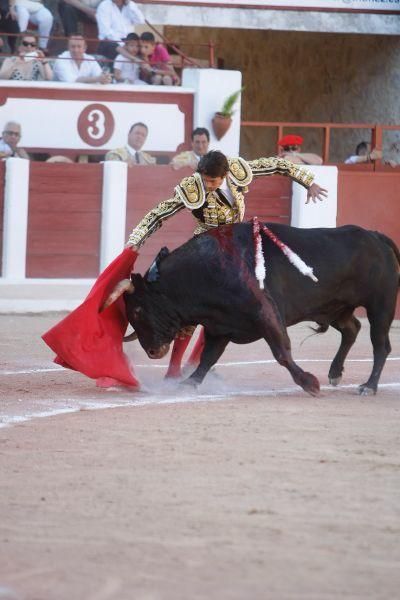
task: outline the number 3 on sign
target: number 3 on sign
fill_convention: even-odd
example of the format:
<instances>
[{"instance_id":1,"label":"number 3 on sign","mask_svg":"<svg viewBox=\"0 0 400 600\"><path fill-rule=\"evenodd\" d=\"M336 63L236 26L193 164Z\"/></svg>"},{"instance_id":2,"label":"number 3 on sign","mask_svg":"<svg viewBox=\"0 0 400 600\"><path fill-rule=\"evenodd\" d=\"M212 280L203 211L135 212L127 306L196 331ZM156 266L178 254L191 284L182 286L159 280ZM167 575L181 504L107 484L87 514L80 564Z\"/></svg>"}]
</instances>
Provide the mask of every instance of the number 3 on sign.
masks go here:
<instances>
[{"instance_id":1,"label":"number 3 on sign","mask_svg":"<svg viewBox=\"0 0 400 600\"><path fill-rule=\"evenodd\" d=\"M115 125L113 116L110 110L103 104L89 104L79 115L77 126L79 135L82 140L89 145L95 147L103 146L109 140L113 134Z\"/></svg>"}]
</instances>

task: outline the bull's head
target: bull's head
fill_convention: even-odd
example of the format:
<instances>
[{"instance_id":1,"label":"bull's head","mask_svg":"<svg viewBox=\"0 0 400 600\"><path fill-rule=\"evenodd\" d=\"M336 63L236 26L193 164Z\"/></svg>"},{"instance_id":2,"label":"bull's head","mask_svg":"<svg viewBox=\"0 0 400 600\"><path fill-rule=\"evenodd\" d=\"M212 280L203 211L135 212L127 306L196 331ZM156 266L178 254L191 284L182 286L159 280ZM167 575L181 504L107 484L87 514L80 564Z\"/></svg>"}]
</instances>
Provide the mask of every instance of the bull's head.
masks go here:
<instances>
[{"instance_id":1,"label":"bull's head","mask_svg":"<svg viewBox=\"0 0 400 600\"><path fill-rule=\"evenodd\" d=\"M157 284L147 283L140 275L134 274L131 281L127 279L119 282L103 305L102 310L104 310L114 302L123 294L124 296L127 319L134 329L136 333L140 343L150 358L157 359L164 357L167 353L171 342L180 328L179 324L173 315L174 311L168 311L167 299L156 290Z\"/></svg>"}]
</instances>

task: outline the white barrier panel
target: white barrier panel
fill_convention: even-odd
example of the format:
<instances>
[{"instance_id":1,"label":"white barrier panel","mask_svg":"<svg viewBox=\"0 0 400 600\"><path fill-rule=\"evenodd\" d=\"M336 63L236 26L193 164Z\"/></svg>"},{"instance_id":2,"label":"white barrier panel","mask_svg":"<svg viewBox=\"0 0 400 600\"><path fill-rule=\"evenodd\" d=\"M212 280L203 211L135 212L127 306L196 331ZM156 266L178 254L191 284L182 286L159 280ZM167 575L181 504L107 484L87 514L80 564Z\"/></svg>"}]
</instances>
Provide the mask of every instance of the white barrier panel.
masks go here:
<instances>
[{"instance_id":1,"label":"white barrier panel","mask_svg":"<svg viewBox=\"0 0 400 600\"><path fill-rule=\"evenodd\" d=\"M216 149L230 156L239 156L241 101L240 97L235 107L231 126L222 139L217 140L213 132L212 122L215 112L220 111L224 102L227 97L242 87L242 79L240 71L235 71L212 69L201 69L185 68L183 72L182 85L195 90L193 127L206 127L210 132L210 149Z\"/></svg>"},{"instance_id":2,"label":"white barrier panel","mask_svg":"<svg viewBox=\"0 0 400 600\"><path fill-rule=\"evenodd\" d=\"M125 242L126 208L127 194L127 178L128 168L127 163L118 161L105 161L103 165L102 217L101 226L100 271L102 271L123 249Z\"/></svg>"},{"instance_id":3,"label":"white barrier panel","mask_svg":"<svg viewBox=\"0 0 400 600\"><path fill-rule=\"evenodd\" d=\"M292 210L291 225L295 227L305 228L326 227L336 227L337 211L338 168L334 166L308 166L303 167L315 175L315 183L328 190L328 199L314 203L311 201L306 205L307 194L307 190L299 184L293 182L292 199Z\"/></svg>"},{"instance_id":4,"label":"white barrier panel","mask_svg":"<svg viewBox=\"0 0 400 600\"><path fill-rule=\"evenodd\" d=\"M18 158L7 158L6 163L4 199L3 249L2 276L5 279L17 281L25 278L26 270L26 257L28 210L29 182L29 176L30 164L29 160Z\"/></svg>"}]
</instances>

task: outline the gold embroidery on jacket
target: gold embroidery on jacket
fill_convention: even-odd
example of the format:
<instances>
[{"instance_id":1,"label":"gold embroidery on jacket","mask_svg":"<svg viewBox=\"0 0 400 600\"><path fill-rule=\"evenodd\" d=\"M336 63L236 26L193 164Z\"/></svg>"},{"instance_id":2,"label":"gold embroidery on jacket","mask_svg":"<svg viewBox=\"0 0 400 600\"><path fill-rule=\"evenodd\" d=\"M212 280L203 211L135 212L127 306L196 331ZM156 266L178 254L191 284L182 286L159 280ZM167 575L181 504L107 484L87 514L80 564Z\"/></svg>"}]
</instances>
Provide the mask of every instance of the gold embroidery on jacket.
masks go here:
<instances>
[{"instance_id":1,"label":"gold embroidery on jacket","mask_svg":"<svg viewBox=\"0 0 400 600\"><path fill-rule=\"evenodd\" d=\"M247 162L240 158L229 159L230 169L226 181L233 198L233 205L231 206L228 200L223 201L215 191L206 194L200 173L197 173L183 179L175 189L175 194L173 198L160 203L144 217L132 232L129 238L129 243L139 246L154 232L159 229L164 221L185 207L194 210L202 208L202 220L196 217L197 225L194 232L195 235L216 227L227 224L237 223L243 221L245 209L244 195L248 190L247 186L252 177L267 176L278 173L290 177L308 189L314 180L314 175L302 167L282 158L277 157L261 158Z\"/></svg>"},{"instance_id":2,"label":"gold embroidery on jacket","mask_svg":"<svg viewBox=\"0 0 400 600\"><path fill-rule=\"evenodd\" d=\"M175 195L178 196L185 206L191 210L199 208L204 204L206 195L204 185L200 174L196 172L192 176L186 177L181 181L179 185L175 187Z\"/></svg>"},{"instance_id":3,"label":"gold embroidery on jacket","mask_svg":"<svg viewBox=\"0 0 400 600\"><path fill-rule=\"evenodd\" d=\"M272 157L268 158L261 158L247 162L252 172L255 177L272 175L275 174L281 174L290 177L298 183L307 188L314 182L314 176L311 172L299 165L295 164L288 160L277 157Z\"/></svg>"},{"instance_id":4,"label":"gold embroidery on jacket","mask_svg":"<svg viewBox=\"0 0 400 600\"><path fill-rule=\"evenodd\" d=\"M229 171L227 179L232 181L235 185L243 187L248 186L251 182L253 178L253 174L251 169L249 165L245 160L240 157L235 158L228 158L229 167Z\"/></svg>"}]
</instances>

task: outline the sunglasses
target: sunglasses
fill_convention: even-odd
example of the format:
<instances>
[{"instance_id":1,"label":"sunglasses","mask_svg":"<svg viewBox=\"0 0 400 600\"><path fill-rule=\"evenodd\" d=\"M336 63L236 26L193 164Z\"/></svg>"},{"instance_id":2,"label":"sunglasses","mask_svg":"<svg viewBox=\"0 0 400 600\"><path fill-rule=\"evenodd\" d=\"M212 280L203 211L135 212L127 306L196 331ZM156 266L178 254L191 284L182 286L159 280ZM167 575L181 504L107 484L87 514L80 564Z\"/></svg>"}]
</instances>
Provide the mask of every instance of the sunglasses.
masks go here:
<instances>
[{"instance_id":1,"label":"sunglasses","mask_svg":"<svg viewBox=\"0 0 400 600\"><path fill-rule=\"evenodd\" d=\"M15 131L13 131L5 130L4 132L3 130L3 135L9 135L20 136L20 133Z\"/></svg>"},{"instance_id":2,"label":"sunglasses","mask_svg":"<svg viewBox=\"0 0 400 600\"><path fill-rule=\"evenodd\" d=\"M26 41L25 40L21 42L21 45L25 47L37 47L37 43L36 42L32 42Z\"/></svg>"}]
</instances>

